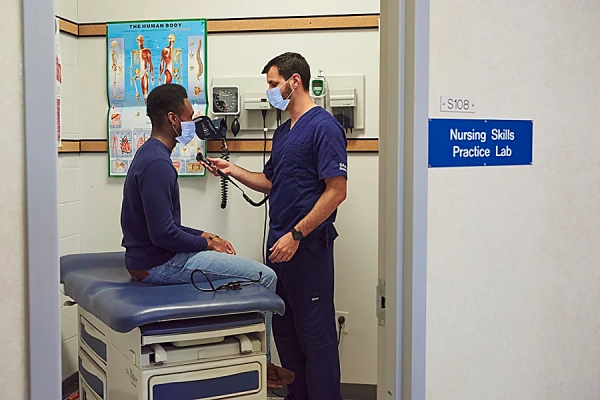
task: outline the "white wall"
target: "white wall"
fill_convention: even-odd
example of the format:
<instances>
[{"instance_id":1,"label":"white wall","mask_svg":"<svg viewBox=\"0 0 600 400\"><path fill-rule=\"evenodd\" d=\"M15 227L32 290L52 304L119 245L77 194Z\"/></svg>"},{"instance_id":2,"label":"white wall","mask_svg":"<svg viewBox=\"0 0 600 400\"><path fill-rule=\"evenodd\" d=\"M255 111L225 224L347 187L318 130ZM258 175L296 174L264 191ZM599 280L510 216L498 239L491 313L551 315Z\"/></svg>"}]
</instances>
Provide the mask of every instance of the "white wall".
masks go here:
<instances>
[{"instance_id":1,"label":"white wall","mask_svg":"<svg viewBox=\"0 0 600 400\"><path fill-rule=\"evenodd\" d=\"M60 154L59 159L58 186L59 192L59 243L61 255L79 252L80 244L80 200L79 195L80 173L79 169L80 159L79 154ZM80 89L79 74L79 39L69 34L61 33L60 39L61 43L62 71L63 84L61 92L62 116L62 127L61 136L62 140L79 139L79 121L77 117L79 113L79 93Z\"/></svg>"},{"instance_id":2,"label":"white wall","mask_svg":"<svg viewBox=\"0 0 600 400\"><path fill-rule=\"evenodd\" d=\"M3 48L4 57L13 61L4 63L4 75L0 89L0 118L5 122L0 129L0 146L11 151L5 151L0 160L0 194L0 251L2 255L1 269L3 277L0 281L0 318L2 325L0 332L0 357L2 361L0 369L0 384L3 398L27 399L29 377L28 358L27 302L26 231L25 164L24 139L23 83L21 65L23 49L22 34L22 2L18 0L5 0L3 4L3 12L10 16L0 27L0 36L11 39L5 41Z\"/></svg>"},{"instance_id":3,"label":"white wall","mask_svg":"<svg viewBox=\"0 0 600 400\"><path fill-rule=\"evenodd\" d=\"M81 221L80 214L81 210L80 193L80 154L59 154L58 181L59 255L80 253L80 227ZM61 102L62 108L61 139L66 140L79 140L79 94L80 90L79 73L79 41L77 37L61 32L60 37L62 69L62 79ZM62 379L65 379L77 371L77 353L78 347L77 312L76 307L69 305L72 300L61 294L60 299L61 310L62 372ZM77 22L77 0L61 0L56 3L56 14L62 18Z\"/></svg>"},{"instance_id":4,"label":"white wall","mask_svg":"<svg viewBox=\"0 0 600 400\"><path fill-rule=\"evenodd\" d=\"M321 1L313 0L298 2L264 1L260 2L244 0L230 0L226 2L212 1L203 1L196 5L184 0L178 0L172 1L167 4L156 2L128 1L110 0L99 2L92 0L78 0L78 17L80 23L90 23L123 20L201 18L220 19L258 17L301 16L326 15L341 15L379 13L379 2L372 0Z\"/></svg>"},{"instance_id":5,"label":"white wall","mask_svg":"<svg viewBox=\"0 0 600 400\"><path fill-rule=\"evenodd\" d=\"M261 72L265 64L273 57L286 51L295 51L304 55L311 66L312 72L316 74L319 69L324 69L328 75L364 75L366 96L364 133L355 130L348 138L379 138L378 125L378 66L379 62L378 41L378 32L374 30L350 31L275 33L219 34L208 35L208 83L212 78L247 77L255 77L266 80ZM79 99L79 134L82 139L106 139L106 112L107 108L106 89L105 57L106 38L80 38L79 55L79 77L82 90ZM242 133L240 137L262 137L262 132L247 134Z\"/></svg>"},{"instance_id":6,"label":"white wall","mask_svg":"<svg viewBox=\"0 0 600 400\"><path fill-rule=\"evenodd\" d=\"M376 384L376 342L375 291L377 280L377 154L351 154L349 158L349 197L340 209L337 226L341 236L336 243L336 303L338 311L349 311L349 335L342 338L341 352L343 381L350 383ZM285 51L297 51L306 56L314 72L322 68L330 75L365 75L368 104L366 111L366 130L349 137L378 137L378 34L376 30L360 31L347 30L326 32L223 34L208 36L208 64L209 82L212 77L240 77L254 76L264 79L261 70L269 59ZM236 188L230 186L228 209L220 210L220 182L212 177L180 180L184 224L215 232L232 241L240 255L262 261L261 244L264 209L254 209L245 202ZM107 178L107 154L83 154L79 161L80 191L80 251L85 252L110 251L119 250L122 236L119 223L123 179ZM227 18L253 16L378 13L378 1L313 3L313 8L276 4L260 4L237 1L224 7L221 3L211 2L195 15L166 12L157 17L153 3L120 2L118 20L187 17ZM80 90L78 112L69 114L78 121L79 137L83 139L106 139L106 100L105 38L80 38L78 59ZM117 14L107 12L114 4L80 0L78 6L78 22L103 22ZM231 160L251 169L259 169L262 165L262 154L232 154ZM250 193L256 200L262 197L256 193ZM183 11L190 6L181 4Z\"/></svg>"},{"instance_id":7,"label":"white wall","mask_svg":"<svg viewBox=\"0 0 600 400\"><path fill-rule=\"evenodd\" d=\"M80 246L80 212L79 191L80 177L79 168L80 158L79 154L59 154L58 184L59 206L59 236L60 256L79 252ZM79 49L80 43L77 37L61 32L60 37L62 69L62 79L61 102L62 109L61 120L61 140L79 140L79 95L80 91L79 68ZM56 16L77 22L77 0L61 0L56 3Z\"/></svg>"},{"instance_id":8,"label":"white wall","mask_svg":"<svg viewBox=\"0 0 600 400\"><path fill-rule=\"evenodd\" d=\"M62 80L61 101L63 118L61 126L61 139L79 139L79 120L72 117L79 114L79 93L80 89L79 72L79 39L69 34L61 32L60 36L62 63Z\"/></svg>"},{"instance_id":9,"label":"white wall","mask_svg":"<svg viewBox=\"0 0 600 400\"><path fill-rule=\"evenodd\" d=\"M79 22L78 15L78 0L56 0L55 3L56 15L61 17L61 18L69 20L73 22Z\"/></svg>"},{"instance_id":10,"label":"white wall","mask_svg":"<svg viewBox=\"0 0 600 400\"><path fill-rule=\"evenodd\" d=\"M600 34L600 1L486 1L480 2L431 0L431 117L441 117L438 98L443 95L476 97L479 110L472 118L534 119L534 165L529 167L500 167L430 170L429 207L427 353L428 398L437 400L522 399L598 399L600 391L600 321L600 255L599 146L596 122L600 94L598 38Z\"/></svg>"},{"instance_id":11,"label":"white wall","mask_svg":"<svg viewBox=\"0 0 600 400\"><path fill-rule=\"evenodd\" d=\"M59 256L80 253L80 208L81 204L80 197L80 154L64 154L59 157L58 183L59 197L58 211L59 221ZM70 305L72 301L61 292L60 301L61 312L62 374L63 380L76 372L78 367L77 360L78 343L77 314L76 307Z\"/></svg>"}]
</instances>

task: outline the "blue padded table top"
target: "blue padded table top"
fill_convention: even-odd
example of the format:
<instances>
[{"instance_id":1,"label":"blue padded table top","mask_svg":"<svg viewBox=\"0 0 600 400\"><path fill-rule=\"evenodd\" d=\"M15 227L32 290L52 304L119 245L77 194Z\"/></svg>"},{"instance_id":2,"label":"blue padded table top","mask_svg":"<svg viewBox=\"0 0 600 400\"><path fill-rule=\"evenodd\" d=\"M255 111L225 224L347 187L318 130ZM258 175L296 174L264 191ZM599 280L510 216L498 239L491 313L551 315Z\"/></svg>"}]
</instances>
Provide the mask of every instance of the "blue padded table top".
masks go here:
<instances>
[{"instance_id":1,"label":"blue padded table top","mask_svg":"<svg viewBox=\"0 0 600 400\"><path fill-rule=\"evenodd\" d=\"M242 290L220 290L216 292L203 292L198 290L191 284L160 286L141 283L130 277L125 265L124 252L67 255L60 258L61 280L65 287L65 294L73 299L80 306L95 316L115 331L125 333L137 327L168 320L186 319L260 312L272 312L283 315L285 308L283 300L274 293L257 284L243 286ZM208 288L207 283L195 283L202 288ZM213 281L215 287L227 281Z\"/></svg>"}]
</instances>

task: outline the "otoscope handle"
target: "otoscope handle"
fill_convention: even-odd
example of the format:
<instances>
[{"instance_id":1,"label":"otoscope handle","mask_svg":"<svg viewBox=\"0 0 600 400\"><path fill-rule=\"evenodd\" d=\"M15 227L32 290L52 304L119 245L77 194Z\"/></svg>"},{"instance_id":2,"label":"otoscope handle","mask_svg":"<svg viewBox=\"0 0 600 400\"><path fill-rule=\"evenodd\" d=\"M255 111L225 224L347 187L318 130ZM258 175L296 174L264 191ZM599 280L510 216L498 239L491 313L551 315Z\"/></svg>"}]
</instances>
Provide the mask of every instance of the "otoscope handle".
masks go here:
<instances>
[{"instance_id":1,"label":"otoscope handle","mask_svg":"<svg viewBox=\"0 0 600 400\"><path fill-rule=\"evenodd\" d=\"M198 153L196 157L196 159L198 162L202 162L201 161L207 164L208 166L213 167L214 167L213 163L208 160L205 158L204 157L202 153ZM230 177L220 170L221 169L215 168L216 172L222 177L225 179L230 180Z\"/></svg>"}]
</instances>

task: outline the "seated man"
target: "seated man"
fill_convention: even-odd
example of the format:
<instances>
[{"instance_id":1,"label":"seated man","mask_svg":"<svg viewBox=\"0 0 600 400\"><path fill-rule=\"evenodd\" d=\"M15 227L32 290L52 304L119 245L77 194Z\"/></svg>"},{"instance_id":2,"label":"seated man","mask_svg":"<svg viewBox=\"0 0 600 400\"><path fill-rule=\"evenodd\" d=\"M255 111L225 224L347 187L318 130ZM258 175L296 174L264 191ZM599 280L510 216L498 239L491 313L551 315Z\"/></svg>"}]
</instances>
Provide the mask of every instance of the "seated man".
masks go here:
<instances>
[{"instance_id":1,"label":"seated man","mask_svg":"<svg viewBox=\"0 0 600 400\"><path fill-rule=\"evenodd\" d=\"M140 282L162 285L191 283L191 273L196 269L202 270L211 281L219 279L240 280L258 280L261 272L260 284L274 292L276 287L276 276L273 270L258 262L236 256L233 246L227 241L213 234L181 225L180 200L177 172L172 164L171 155L177 141L186 146L195 136L195 125L192 121L193 110L184 87L174 84L166 84L153 89L147 98L147 112L152 124L151 137L137 152L130 165L124 185L121 215L121 224L123 235L122 245L126 248L125 258L126 266L131 276ZM293 380L293 373L270 363L270 344L271 318L267 318L267 348L269 388L279 388ZM193 279L200 281L205 276L197 273Z\"/></svg>"}]
</instances>

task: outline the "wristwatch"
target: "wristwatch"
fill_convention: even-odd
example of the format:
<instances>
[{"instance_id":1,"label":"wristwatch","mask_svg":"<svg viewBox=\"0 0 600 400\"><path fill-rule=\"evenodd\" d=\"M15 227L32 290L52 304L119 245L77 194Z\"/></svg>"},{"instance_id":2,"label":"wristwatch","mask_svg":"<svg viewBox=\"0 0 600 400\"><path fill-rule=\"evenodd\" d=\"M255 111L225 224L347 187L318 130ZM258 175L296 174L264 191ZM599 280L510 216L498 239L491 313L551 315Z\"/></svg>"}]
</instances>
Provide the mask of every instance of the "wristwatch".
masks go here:
<instances>
[{"instance_id":1,"label":"wristwatch","mask_svg":"<svg viewBox=\"0 0 600 400\"><path fill-rule=\"evenodd\" d=\"M292 233L293 239L299 241L303 239L304 237L302 233L293 227L290 232Z\"/></svg>"}]
</instances>

